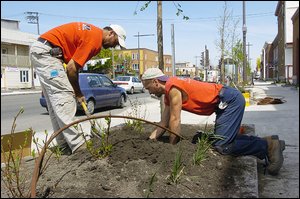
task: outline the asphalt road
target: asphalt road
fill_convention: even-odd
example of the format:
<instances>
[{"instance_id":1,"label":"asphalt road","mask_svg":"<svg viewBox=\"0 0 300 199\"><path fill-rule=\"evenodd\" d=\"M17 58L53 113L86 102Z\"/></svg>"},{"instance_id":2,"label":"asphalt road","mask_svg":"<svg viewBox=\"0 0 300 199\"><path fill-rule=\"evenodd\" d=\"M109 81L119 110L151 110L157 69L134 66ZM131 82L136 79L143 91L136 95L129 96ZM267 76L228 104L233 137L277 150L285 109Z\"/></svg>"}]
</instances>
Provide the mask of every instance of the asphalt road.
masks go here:
<instances>
[{"instance_id":1,"label":"asphalt road","mask_svg":"<svg viewBox=\"0 0 300 199\"><path fill-rule=\"evenodd\" d=\"M31 127L34 131L38 132L47 130L52 129L50 118L48 113L45 108L41 107L39 101L40 94L28 94L24 95L17 95L1 96L1 135L7 134L11 132L13 122L15 117L23 106L24 112L17 117L16 123L16 127L15 132L23 131ZM128 101L123 109L115 108L112 107L110 108L97 109L94 114L107 114L111 111L111 114L117 114L125 109L130 108L130 102ZM137 99L145 103L149 100L150 96L148 92L144 93L136 93L132 95L129 94L128 96L131 101ZM86 116L82 113L78 112L75 117L81 118Z\"/></svg>"}]
</instances>

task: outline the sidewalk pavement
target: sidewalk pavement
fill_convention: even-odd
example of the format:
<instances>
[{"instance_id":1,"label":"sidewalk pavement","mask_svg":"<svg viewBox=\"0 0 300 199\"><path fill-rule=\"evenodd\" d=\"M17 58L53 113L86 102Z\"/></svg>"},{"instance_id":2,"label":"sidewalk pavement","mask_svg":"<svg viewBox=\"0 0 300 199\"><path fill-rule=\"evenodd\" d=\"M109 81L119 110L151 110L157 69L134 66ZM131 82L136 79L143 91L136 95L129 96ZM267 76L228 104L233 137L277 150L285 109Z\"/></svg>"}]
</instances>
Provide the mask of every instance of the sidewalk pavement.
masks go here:
<instances>
[{"instance_id":1,"label":"sidewalk pavement","mask_svg":"<svg viewBox=\"0 0 300 199\"><path fill-rule=\"evenodd\" d=\"M35 87L34 89L30 88L26 89L2 89L1 87L1 96L16 95L30 94L37 93L41 93L42 91L41 87Z\"/></svg>"},{"instance_id":2,"label":"sidewalk pavement","mask_svg":"<svg viewBox=\"0 0 300 199\"><path fill-rule=\"evenodd\" d=\"M261 137L275 134L279 135L279 138L285 140L286 148L283 153L284 157L284 162L278 176L264 175L262 164L258 164L259 193L259 197L264 198L299 198L299 87L289 86L282 84L272 84L269 82L255 82L254 86L250 88L251 92L256 99L268 96L281 98L287 102L280 104L258 105L254 104L246 108L246 109L242 123L250 123L255 124L255 131L257 135Z\"/></svg>"}]
</instances>

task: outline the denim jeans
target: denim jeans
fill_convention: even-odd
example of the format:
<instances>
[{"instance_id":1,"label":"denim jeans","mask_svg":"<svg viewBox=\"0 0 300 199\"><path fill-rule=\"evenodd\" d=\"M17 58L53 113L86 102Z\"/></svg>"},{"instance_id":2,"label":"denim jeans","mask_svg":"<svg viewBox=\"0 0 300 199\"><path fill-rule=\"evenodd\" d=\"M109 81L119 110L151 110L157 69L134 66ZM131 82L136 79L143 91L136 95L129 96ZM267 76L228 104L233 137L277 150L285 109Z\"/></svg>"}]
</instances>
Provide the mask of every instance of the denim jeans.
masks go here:
<instances>
[{"instance_id":1,"label":"denim jeans","mask_svg":"<svg viewBox=\"0 0 300 199\"><path fill-rule=\"evenodd\" d=\"M222 137L222 139L219 139L214 142L213 145L221 154L225 154L237 156L247 155L251 155L255 156L260 159L264 159L267 154L267 141L263 139L256 136L238 135L240 128L244 112L245 106L245 100L243 96L240 91L232 87L224 86L220 92L219 97L221 103L227 105L226 107L221 107L216 109L215 135Z\"/></svg>"}]
</instances>

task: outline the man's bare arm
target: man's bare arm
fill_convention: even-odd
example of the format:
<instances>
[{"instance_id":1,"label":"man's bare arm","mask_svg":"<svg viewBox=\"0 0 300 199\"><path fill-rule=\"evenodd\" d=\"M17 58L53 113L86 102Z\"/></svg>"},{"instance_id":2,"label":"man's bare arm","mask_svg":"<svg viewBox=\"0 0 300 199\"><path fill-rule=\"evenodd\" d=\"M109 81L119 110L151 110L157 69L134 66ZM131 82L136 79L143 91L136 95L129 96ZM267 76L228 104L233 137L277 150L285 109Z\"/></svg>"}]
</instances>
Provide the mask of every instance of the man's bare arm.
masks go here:
<instances>
[{"instance_id":1,"label":"man's bare arm","mask_svg":"<svg viewBox=\"0 0 300 199\"><path fill-rule=\"evenodd\" d=\"M69 80L74 90L75 95L78 102L81 103L82 101L85 102L85 99L80 89L78 77L79 76L78 72L79 74L80 65L76 63L72 58L67 65L66 72Z\"/></svg>"},{"instance_id":2,"label":"man's bare arm","mask_svg":"<svg viewBox=\"0 0 300 199\"><path fill-rule=\"evenodd\" d=\"M169 95L170 107L170 113L169 128L174 132L180 135L181 127L181 123L180 125L181 119L182 100L182 95L181 91L176 88L172 88L170 91ZM173 134L170 134L170 140L169 140L171 144L175 144L178 142L179 138L179 137Z\"/></svg>"},{"instance_id":3,"label":"man's bare arm","mask_svg":"<svg viewBox=\"0 0 300 199\"><path fill-rule=\"evenodd\" d=\"M166 127L168 127L169 120L170 116L170 110L169 106L165 106L165 107L162 114L162 119L159 123L159 125ZM151 134L149 138L151 139L155 139L161 136L165 131L164 129L158 127L158 128L155 129Z\"/></svg>"}]
</instances>

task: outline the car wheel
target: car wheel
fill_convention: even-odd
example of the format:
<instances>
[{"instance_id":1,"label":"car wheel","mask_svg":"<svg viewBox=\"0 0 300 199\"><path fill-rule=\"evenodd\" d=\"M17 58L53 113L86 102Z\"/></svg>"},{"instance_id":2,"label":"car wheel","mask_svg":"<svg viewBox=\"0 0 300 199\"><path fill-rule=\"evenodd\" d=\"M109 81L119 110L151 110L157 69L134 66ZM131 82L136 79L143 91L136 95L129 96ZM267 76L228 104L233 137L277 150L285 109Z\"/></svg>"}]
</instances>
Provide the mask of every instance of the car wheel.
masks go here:
<instances>
[{"instance_id":1,"label":"car wheel","mask_svg":"<svg viewBox=\"0 0 300 199\"><path fill-rule=\"evenodd\" d=\"M93 100L88 100L87 104L87 108L90 114L92 115L94 112L95 108L95 104Z\"/></svg>"},{"instance_id":2,"label":"car wheel","mask_svg":"<svg viewBox=\"0 0 300 199\"><path fill-rule=\"evenodd\" d=\"M123 95L121 95L119 100L118 103L118 107L123 108L125 105L125 96Z\"/></svg>"},{"instance_id":3,"label":"car wheel","mask_svg":"<svg viewBox=\"0 0 300 199\"><path fill-rule=\"evenodd\" d=\"M134 89L133 86L130 90L130 94L134 94Z\"/></svg>"}]
</instances>

